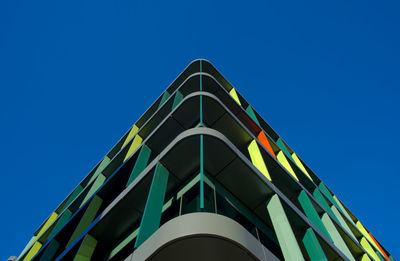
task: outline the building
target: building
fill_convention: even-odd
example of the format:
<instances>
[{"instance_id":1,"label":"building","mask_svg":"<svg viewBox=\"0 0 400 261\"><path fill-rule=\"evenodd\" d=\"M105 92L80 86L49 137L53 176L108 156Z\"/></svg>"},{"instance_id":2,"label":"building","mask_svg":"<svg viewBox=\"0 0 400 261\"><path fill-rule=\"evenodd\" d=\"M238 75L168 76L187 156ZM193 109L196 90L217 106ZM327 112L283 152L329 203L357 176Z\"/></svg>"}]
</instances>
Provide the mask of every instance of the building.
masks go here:
<instances>
[{"instance_id":1,"label":"building","mask_svg":"<svg viewBox=\"0 0 400 261\"><path fill-rule=\"evenodd\" d=\"M183 71L133 126L41 225L20 255L17 260L152 260L321 260L383 260L392 261L396 260L389 253L338 198L263 119L218 71L207 60L195 60Z\"/></svg>"}]
</instances>

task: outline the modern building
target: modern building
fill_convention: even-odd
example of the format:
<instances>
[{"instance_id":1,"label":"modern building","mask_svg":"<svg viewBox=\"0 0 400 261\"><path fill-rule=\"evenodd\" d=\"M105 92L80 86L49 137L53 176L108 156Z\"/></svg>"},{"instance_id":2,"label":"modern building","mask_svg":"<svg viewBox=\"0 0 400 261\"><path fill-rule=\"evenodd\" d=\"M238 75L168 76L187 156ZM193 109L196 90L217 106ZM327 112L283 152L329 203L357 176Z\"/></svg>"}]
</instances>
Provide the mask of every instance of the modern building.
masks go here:
<instances>
[{"instance_id":1,"label":"modern building","mask_svg":"<svg viewBox=\"0 0 400 261\"><path fill-rule=\"evenodd\" d=\"M241 260L245 261L266 260L379 260L395 261L390 254L339 199L263 119L209 61L196 59L184 70L107 154L50 215L36 231L18 259L39 261L50 260L152 260Z\"/></svg>"}]
</instances>

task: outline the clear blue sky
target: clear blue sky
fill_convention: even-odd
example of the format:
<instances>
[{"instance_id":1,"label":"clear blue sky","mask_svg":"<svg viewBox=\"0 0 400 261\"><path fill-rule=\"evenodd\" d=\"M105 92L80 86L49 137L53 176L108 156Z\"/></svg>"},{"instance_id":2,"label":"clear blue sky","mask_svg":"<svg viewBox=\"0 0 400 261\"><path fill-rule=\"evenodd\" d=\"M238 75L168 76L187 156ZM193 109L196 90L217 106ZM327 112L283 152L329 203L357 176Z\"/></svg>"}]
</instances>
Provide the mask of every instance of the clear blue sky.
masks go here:
<instances>
[{"instance_id":1,"label":"clear blue sky","mask_svg":"<svg viewBox=\"0 0 400 261\"><path fill-rule=\"evenodd\" d=\"M395 257L400 258L399 235L399 199L400 175L398 166L400 139L399 107L400 87L400 1L256 1L252 2L234 1L203 1L194 3L167 1L36 1L2 0L0 4L0 160L1 167L0 196L1 209L0 220L0 260L19 254L36 229L77 184L108 151L191 60L201 57L211 61L315 172L340 198Z\"/></svg>"}]
</instances>

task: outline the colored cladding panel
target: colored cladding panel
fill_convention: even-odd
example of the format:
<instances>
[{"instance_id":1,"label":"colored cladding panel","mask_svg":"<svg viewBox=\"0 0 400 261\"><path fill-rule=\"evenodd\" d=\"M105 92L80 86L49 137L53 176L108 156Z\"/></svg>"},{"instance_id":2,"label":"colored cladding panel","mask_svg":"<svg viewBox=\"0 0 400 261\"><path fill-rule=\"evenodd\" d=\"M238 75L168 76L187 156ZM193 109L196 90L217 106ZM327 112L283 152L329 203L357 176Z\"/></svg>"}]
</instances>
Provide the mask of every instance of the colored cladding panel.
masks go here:
<instances>
[{"instance_id":1,"label":"colored cladding panel","mask_svg":"<svg viewBox=\"0 0 400 261\"><path fill-rule=\"evenodd\" d=\"M350 228L345 221L343 217L335 206L331 206L331 209L334 214L338 220L340 224L348 234L352 237L357 241L356 237L355 237Z\"/></svg>"},{"instance_id":2,"label":"colored cladding panel","mask_svg":"<svg viewBox=\"0 0 400 261\"><path fill-rule=\"evenodd\" d=\"M164 203L165 195L167 187L169 173L167 169L159 163L158 163L155 170L152 182L148 196L145 208L142 218L137 239L135 243L135 247L138 247L140 245L158 229L161 221L162 210Z\"/></svg>"},{"instance_id":3,"label":"colored cladding panel","mask_svg":"<svg viewBox=\"0 0 400 261\"><path fill-rule=\"evenodd\" d=\"M387 255L381 246L373 236L370 232L369 234L370 236L373 241L378 248L379 251L384 257L387 261L390 261L389 257Z\"/></svg>"},{"instance_id":4,"label":"colored cladding panel","mask_svg":"<svg viewBox=\"0 0 400 261\"><path fill-rule=\"evenodd\" d=\"M123 144L121 148L123 148L132 138L137 132L140 129L135 125L133 125L133 126L128 134L128 135Z\"/></svg>"},{"instance_id":5,"label":"colored cladding panel","mask_svg":"<svg viewBox=\"0 0 400 261\"><path fill-rule=\"evenodd\" d=\"M369 244L367 239L365 237L361 237L363 238L360 240L361 247L362 246L369 255L376 261L380 261L380 260L378 256L375 252L371 245Z\"/></svg>"},{"instance_id":6,"label":"colored cladding panel","mask_svg":"<svg viewBox=\"0 0 400 261\"><path fill-rule=\"evenodd\" d=\"M240 105L241 105L241 103L236 91L233 87L229 93L234 100Z\"/></svg>"},{"instance_id":7,"label":"colored cladding panel","mask_svg":"<svg viewBox=\"0 0 400 261\"><path fill-rule=\"evenodd\" d=\"M161 99L158 107L159 110L162 106L167 100L170 96L170 94L166 91L165 91Z\"/></svg>"},{"instance_id":8,"label":"colored cladding panel","mask_svg":"<svg viewBox=\"0 0 400 261\"><path fill-rule=\"evenodd\" d=\"M255 140L254 140L249 144L248 149L248 151L250 155L251 160L255 167L270 181L272 181L266 166L260 151Z\"/></svg>"},{"instance_id":9,"label":"colored cladding panel","mask_svg":"<svg viewBox=\"0 0 400 261\"><path fill-rule=\"evenodd\" d=\"M375 251L375 252L379 258L380 260L381 261L385 261L386 260L379 251ZM388 260L390 261L390 259Z\"/></svg>"},{"instance_id":10,"label":"colored cladding panel","mask_svg":"<svg viewBox=\"0 0 400 261\"><path fill-rule=\"evenodd\" d=\"M271 154L272 155L276 158L276 156L271 146L269 141L268 140L268 139L263 131L261 131L258 135L257 137L258 139L261 143Z\"/></svg>"},{"instance_id":11,"label":"colored cladding panel","mask_svg":"<svg viewBox=\"0 0 400 261\"><path fill-rule=\"evenodd\" d=\"M298 157L294 152L292 155L292 157L297 166L302 170L304 174L306 174L309 179L313 181L313 180L307 171L302 163Z\"/></svg>"},{"instance_id":12,"label":"colored cladding panel","mask_svg":"<svg viewBox=\"0 0 400 261\"><path fill-rule=\"evenodd\" d=\"M108 258L108 260L109 260L115 256L118 253L136 237L138 234L139 229L136 229L129 235L120 243L112 250Z\"/></svg>"},{"instance_id":13,"label":"colored cladding panel","mask_svg":"<svg viewBox=\"0 0 400 261\"><path fill-rule=\"evenodd\" d=\"M129 178L126 186L130 186L129 185L146 167L148 163L150 157L151 151L149 147L144 144L141 149L130 176Z\"/></svg>"},{"instance_id":14,"label":"colored cladding panel","mask_svg":"<svg viewBox=\"0 0 400 261\"><path fill-rule=\"evenodd\" d=\"M138 135L136 135L124 159L124 163L133 153L140 145L143 139Z\"/></svg>"},{"instance_id":15,"label":"colored cladding panel","mask_svg":"<svg viewBox=\"0 0 400 261\"><path fill-rule=\"evenodd\" d=\"M260 124L251 106L249 105L246 110L246 111L249 115L254 121L256 124L260 126Z\"/></svg>"},{"instance_id":16,"label":"colored cladding panel","mask_svg":"<svg viewBox=\"0 0 400 261\"><path fill-rule=\"evenodd\" d=\"M27 244L21 252L18 258L19 260L26 252L33 244L37 238L37 236L33 236L29 241Z\"/></svg>"},{"instance_id":17,"label":"colored cladding panel","mask_svg":"<svg viewBox=\"0 0 400 261\"><path fill-rule=\"evenodd\" d=\"M361 257L361 261L372 261L367 254L363 254L362 259Z\"/></svg>"},{"instance_id":18,"label":"colored cladding panel","mask_svg":"<svg viewBox=\"0 0 400 261\"><path fill-rule=\"evenodd\" d=\"M267 204L267 209L280 246L285 260L304 260L303 256L293 231L291 227L288 219L285 213L282 205L278 196L275 193L271 198Z\"/></svg>"},{"instance_id":19,"label":"colored cladding panel","mask_svg":"<svg viewBox=\"0 0 400 261\"><path fill-rule=\"evenodd\" d=\"M42 246L42 244L40 242L36 241L23 260L24 261L28 261L30 260L35 256Z\"/></svg>"},{"instance_id":20,"label":"colored cladding panel","mask_svg":"<svg viewBox=\"0 0 400 261\"><path fill-rule=\"evenodd\" d=\"M311 228L308 228L302 240L311 261L321 261L325 260L328 261L328 260L316 236Z\"/></svg>"},{"instance_id":21,"label":"colored cladding panel","mask_svg":"<svg viewBox=\"0 0 400 261\"><path fill-rule=\"evenodd\" d=\"M84 236L84 238L73 260L74 261L90 261L95 249L97 245L97 240L92 236L88 234Z\"/></svg>"},{"instance_id":22,"label":"colored cladding panel","mask_svg":"<svg viewBox=\"0 0 400 261\"><path fill-rule=\"evenodd\" d=\"M355 223L354 222L347 211L339 200L334 194L333 197L333 198L337 205L338 205L342 212L352 224L354 224L355 227Z\"/></svg>"},{"instance_id":23,"label":"colored cladding panel","mask_svg":"<svg viewBox=\"0 0 400 261\"><path fill-rule=\"evenodd\" d=\"M97 179L98 174L102 171L104 170L104 169L108 164L111 160L109 157L105 156L98 167L95 172L92 176L88 183L88 184L92 182L96 177Z\"/></svg>"},{"instance_id":24,"label":"colored cladding panel","mask_svg":"<svg viewBox=\"0 0 400 261\"><path fill-rule=\"evenodd\" d=\"M67 244L67 248L87 227L88 227L94 219L103 201L99 196L95 195L89 205L78 224L69 241Z\"/></svg>"},{"instance_id":25,"label":"colored cladding panel","mask_svg":"<svg viewBox=\"0 0 400 261\"><path fill-rule=\"evenodd\" d=\"M71 211L67 209L67 210L63 212L63 213L60 217L52 230L48 236L48 239L50 239L62 228L72 215L72 213Z\"/></svg>"},{"instance_id":26,"label":"colored cladding panel","mask_svg":"<svg viewBox=\"0 0 400 261\"><path fill-rule=\"evenodd\" d=\"M88 199L99 189L101 185L105 182L106 178L103 174L99 174L99 175L96 179L88 192L85 197L80 206L81 207L85 204Z\"/></svg>"},{"instance_id":27,"label":"colored cladding panel","mask_svg":"<svg viewBox=\"0 0 400 261\"><path fill-rule=\"evenodd\" d=\"M64 205L60 212L60 213L71 204L83 189L84 188L80 185L78 185L74 191L72 193Z\"/></svg>"},{"instance_id":28,"label":"colored cladding panel","mask_svg":"<svg viewBox=\"0 0 400 261\"><path fill-rule=\"evenodd\" d=\"M55 257L56 253L60 246L60 243L57 241L53 239L48 245L44 251L39 261L51 261Z\"/></svg>"},{"instance_id":29,"label":"colored cladding panel","mask_svg":"<svg viewBox=\"0 0 400 261\"><path fill-rule=\"evenodd\" d=\"M299 195L298 197L298 201L299 201L302 208L307 217L331 242L333 240L332 239L329 234L321 220L311 201L307 195L305 191L302 190Z\"/></svg>"},{"instance_id":30,"label":"colored cladding panel","mask_svg":"<svg viewBox=\"0 0 400 261\"><path fill-rule=\"evenodd\" d=\"M333 240L335 246L340 250L341 250L344 255L350 260L355 261L355 260L349 249L343 239L340 235L331 219L329 217L327 213L324 213L322 217L322 221L327 229Z\"/></svg>"},{"instance_id":31,"label":"colored cladding panel","mask_svg":"<svg viewBox=\"0 0 400 261\"><path fill-rule=\"evenodd\" d=\"M38 233L37 235L38 239L47 229L56 219L58 215L57 213L53 212L44 224Z\"/></svg>"},{"instance_id":32,"label":"colored cladding panel","mask_svg":"<svg viewBox=\"0 0 400 261\"><path fill-rule=\"evenodd\" d=\"M299 181L298 178L295 173L290 164L286 158L283 152L281 151L279 151L277 155L277 158L278 160L293 177L298 181Z\"/></svg>"},{"instance_id":33,"label":"colored cladding panel","mask_svg":"<svg viewBox=\"0 0 400 261\"><path fill-rule=\"evenodd\" d=\"M182 101L183 97L182 93L181 93L178 91L176 91L176 92L173 103L172 108L172 110Z\"/></svg>"},{"instance_id":34,"label":"colored cladding panel","mask_svg":"<svg viewBox=\"0 0 400 261\"><path fill-rule=\"evenodd\" d=\"M325 185L324 183L320 182L319 187L320 189L330 200L339 210L340 208L340 207L337 203L333 197L331 193Z\"/></svg>"},{"instance_id":35,"label":"colored cladding panel","mask_svg":"<svg viewBox=\"0 0 400 261\"><path fill-rule=\"evenodd\" d=\"M391 261L396 261L392 255L390 255L389 258Z\"/></svg>"},{"instance_id":36,"label":"colored cladding panel","mask_svg":"<svg viewBox=\"0 0 400 261\"><path fill-rule=\"evenodd\" d=\"M321 193L318 189L319 188L315 188L314 192L313 193L314 197L319 203L326 211L327 212L334 218L339 222L339 221L334 214L331 209L328 203L325 199Z\"/></svg>"},{"instance_id":37,"label":"colored cladding panel","mask_svg":"<svg viewBox=\"0 0 400 261\"><path fill-rule=\"evenodd\" d=\"M371 242L378 251L379 249L379 247L378 246L371 237L370 235L360 221L357 221L356 226L359 230L364 236L365 237L370 241L370 244Z\"/></svg>"},{"instance_id":38,"label":"colored cladding panel","mask_svg":"<svg viewBox=\"0 0 400 261\"><path fill-rule=\"evenodd\" d=\"M286 154L286 156L290 158L294 161L288 149L281 138L278 138L277 142L276 143L281 150Z\"/></svg>"}]
</instances>

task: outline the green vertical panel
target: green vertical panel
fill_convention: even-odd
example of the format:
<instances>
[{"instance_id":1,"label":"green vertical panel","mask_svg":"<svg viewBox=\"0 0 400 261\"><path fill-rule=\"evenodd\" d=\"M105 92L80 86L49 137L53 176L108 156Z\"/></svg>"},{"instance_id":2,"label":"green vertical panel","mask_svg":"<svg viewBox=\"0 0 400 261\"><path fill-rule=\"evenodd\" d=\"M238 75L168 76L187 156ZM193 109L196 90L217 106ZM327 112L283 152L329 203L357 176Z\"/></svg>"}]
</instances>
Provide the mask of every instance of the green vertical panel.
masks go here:
<instances>
[{"instance_id":1,"label":"green vertical panel","mask_svg":"<svg viewBox=\"0 0 400 261\"><path fill-rule=\"evenodd\" d=\"M251 106L249 105L246 110L246 111L249 115L257 124L258 125L260 126L260 124Z\"/></svg>"},{"instance_id":2,"label":"green vertical panel","mask_svg":"<svg viewBox=\"0 0 400 261\"><path fill-rule=\"evenodd\" d=\"M103 201L99 196L95 195L89 205L82 217L76 228L69 241L66 247L67 247L85 230L91 223L94 219Z\"/></svg>"},{"instance_id":3,"label":"green vertical panel","mask_svg":"<svg viewBox=\"0 0 400 261\"><path fill-rule=\"evenodd\" d=\"M321 190L330 200L336 207L340 209L340 207L334 199L332 195L325 185L321 182L319 185L319 187Z\"/></svg>"},{"instance_id":4,"label":"green vertical panel","mask_svg":"<svg viewBox=\"0 0 400 261\"><path fill-rule=\"evenodd\" d=\"M173 103L172 108L172 110L182 101L183 97L183 95L178 91L176 91L176 92Z\"/></svg>"},{"instance_id":5,"label":"green vertical panel","mask_svg":"<svg viewBox=\"0 0 400 261\"><path fill-rule=\"evenodd\" d=\"M321 193L318 189L319 188L315 188L313 194L315 198L324 209L334 218L339 222L339 221L334 214L331 209L328 203L325 199Z\"/></svg>"},{"instance_id":6,"label":"green vertical panel","mask_svg":"<svg viewBox=\"0 0 400 261\"><path fill-rule=\"evenodd\" d=\"M396 261L392 255L390 255L389 258L391 261Z\"/></svg>"},{"instance_id":7,"label":"green vertical panel","mask_svg":"<svg viewBox=\"0 0 400 261\"><path fill-rule=\"evenodd\" d=\"M65 210L58 220L54 227L48 236L48 239L52 238L64 225L69 219L72 215L72 213L69 209Z\"/></svg>"},{"instance_id":8,"label":"green vertical panel","mask_svg":"<svg viewBox=\"0 0 400 261\"><path fill-rule=\"evenodd\" d=\"M78 186L72 193L66 202L63 207L60 211L60 213L67 207L68 207L69 204L74 201L74 200L79 194L83 189L84 188L80 185L78 185Z\"/></svg>"},{"instance_id":9,"label":"green vertical panel","mask_svg":"<svg viewBox=\"0 0 400 261\"><path fill-rule=\"evenodd\" d=\"M311 228L308 228L302 240L311 261L320 261L324 260L328 261L328 260L316 236Z\"/></svg>"},{"instance_id":10,"label":"green vertical panel","mask_svg":"<svg viewBox=\"0 0 400 261\"><path fill-rule=\"evenodd\" d=\"M298 196L298 200L308 219L325 235L328 239L332 241L332 239L329 234L321 220L319 216L312 203L306 194L305 191L302 190Z\"/></svg>"},{"instance_id":11,"label":"green vertical panel","mask_svg":"<svg viewBox=\"0 0 400 261\"><path fill-rule=\"evenodd\" d=\"M331 208L333 212L339 221L339 222L343 228L347 231L349 235L355 239L357 241L356 237L354 235L349 227L342 216L338 210L335 206L332 206Z\"/></svg>"},{"instance_id":12,"label":"green vertical panel","mask_svg":"<svg viewBox=\"0 0 400 261\"><path fill-rule=\"evenodd\" d=\"M92 176L88 183L88 184L92 182L98 175L108 164L111 160L109 157L105 156L99 165L95 172Z\"/></svg>"},{"instance_id":13,"label":"green vertical panel","mask_svg":"<svg viewBox=\"0 0 400 261\"><path fill-rule=\"evenodd\" d=\"M327 214L328 213L324 213L322 217L322 221L327 229L333 240L335 246L350 260L355 261L355 260L349 249L337 230L334 224Z\"/></svg>"},{"instance_id":14,"label":"green vertical panel","mask_svg":"<svg viewBox=\"0 0 400 261\"><path fill-rule=\"evenodd\" d=\"M379 251L376 251L377 256L379 257L380 261L386 261L386 260Z\"/></svg>"},{"instance_id":15,"label":"green vertical panel","mask_svg":"<svg viewBox=\"0 0 400 261\"><path fill-rule=\"evenodd\" d=\"M268 212L270 217L283 254L285 260L304 260L303 256L294 234L279 198L276 194L272 196L267 205Z\"/></svg>"},{"instance_id":16,"label":"green vertical panel","mask_svg":"<svg viewBox=\"0 0 400 261\"><path fill-rule=\"evenodd\" d=\"M81 208L85 203L99 188L104 182L106 179L106 178L103 174L99 174L99 175L96 179L92 185L90 189L86 195L80 206Z\"/></svg>"},{"instance_id":17,"label":"green vertical panel","mask_svg":"<svg viewBox=\"0 0 400 261\"><path fill-rule=\"evenodd\" d=\"M134 166L126 186L129 186L134 179L145 169L148 163L150 157L151 151L151 149L147 146L144 143L140 151L137 159Z\"/></svg>"},{"instance_id":18,"label":"green vertical panel","mask_svg":"<svg viewBox=\"0 0 400 261\"><path fill-rule=\"evenodd\" d=\"M155 170L152 182L148 196L145 208L141 221L140 227L137 239L135 243L135 247L139 246L159 228L162 212L162 208L164 203L164 199L168 181L168 177L169 173L167 169L159 163L158 163Z\"/></svg>"},{"instance_id":19,"label":"green vertical panel","mask_svg":"<svg viewBox=\"0 0 400 261\"><path fill-rule=\"evenodd\" d=\"M336 196L334 194L333 196L334 200L342 211L349 221L356 226L356 225L350 216L347 211Z\"/></svg>"},{"instance_id":20,"label":"green vertical panel","mask_svg":"<svg viewBox=\"0 0 400 261\"><path fill-rule=\"evenodd\" d=\"M161 99L159 104L158 109L162 107L162 106L166 101L169 97L171 95L166 91L165 91Z\"/></svg>"},{"instance_id":21,"label":"green vertical panel","mask_svg":"<svg viewBox=\"0 0 400 261\"><path fill-rule=\"evenodd\" d=\"M84 238L73 260L74 261L87 261L91 260L91 258L95 249L97 244L97 240L93 237L91 235L87 234Z\"/></svg>"},{"instance_id":22,"label":"green vertical panel","mask_svg":"<svg viewBox=\"0 0 400 261\"><path fill-rule=\"evenodd\" d=\"M278 139L276 143L279 147L286 155L288 157L294 161L294 160L291 155L288 149L281 138L278 138Z\"/></svg>"},{"instance_id":23,"label":"green vertical panel","mask_svg":"<svg viewBox=\"0 0 400 261\"><path fill-rule=\"evenodd\" d=\"M61 244L57 241L53 239L48 245L42 255L39 261L49 261L53 260L54 257L60 245Z\"/></svg>"}]
</instances>

